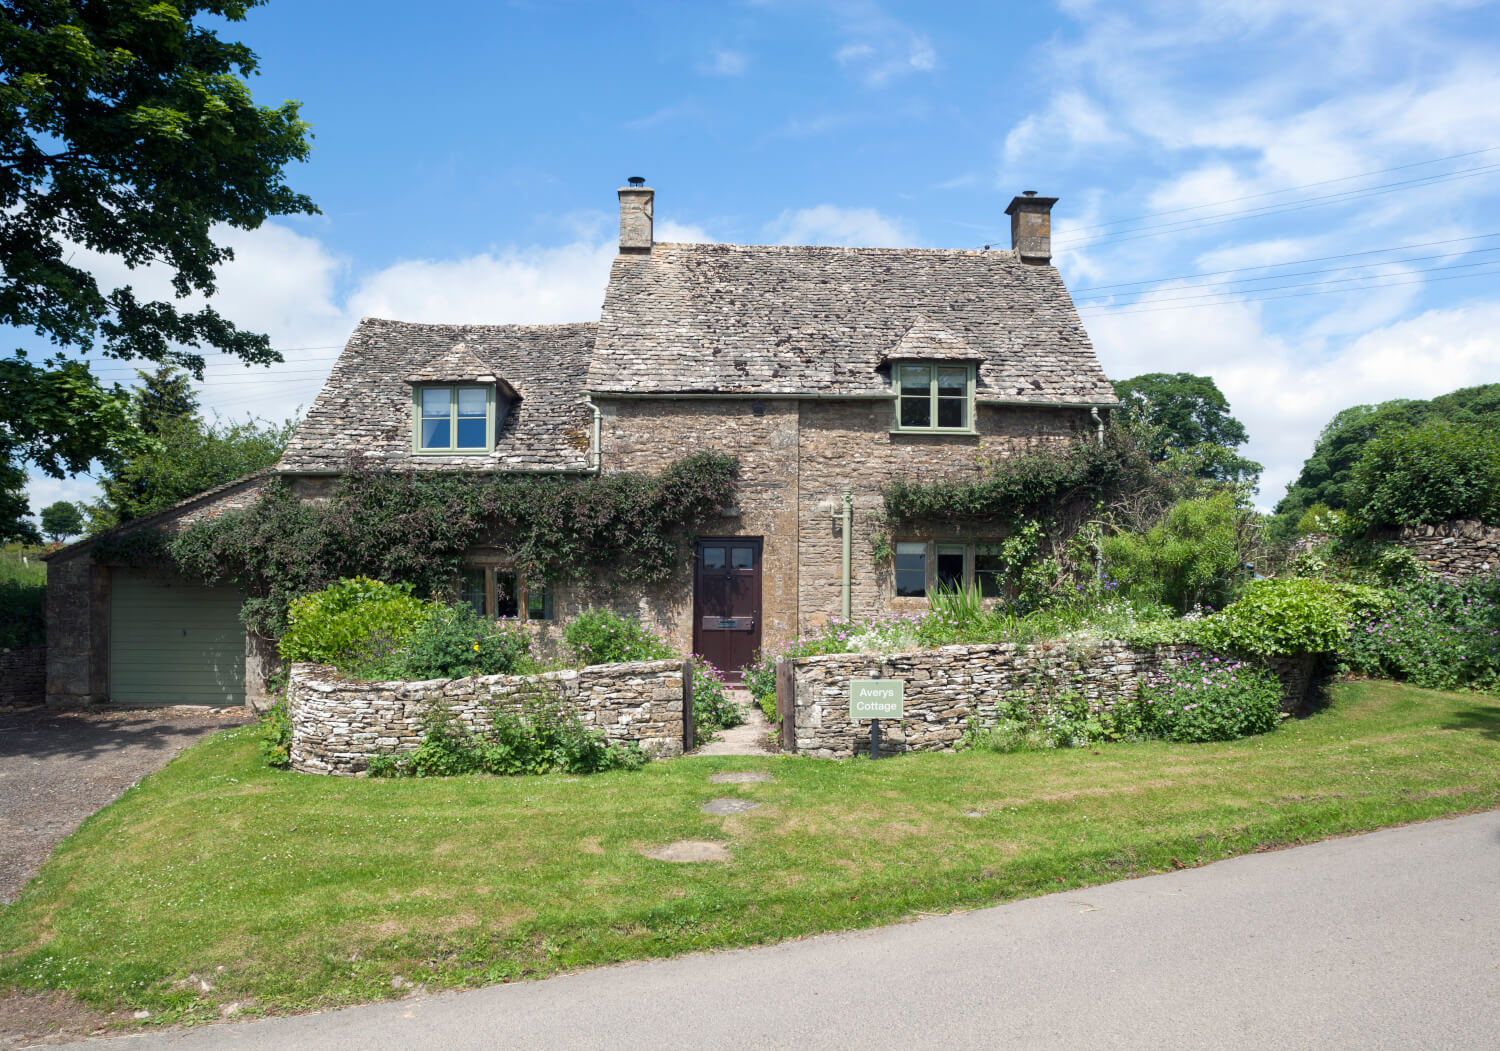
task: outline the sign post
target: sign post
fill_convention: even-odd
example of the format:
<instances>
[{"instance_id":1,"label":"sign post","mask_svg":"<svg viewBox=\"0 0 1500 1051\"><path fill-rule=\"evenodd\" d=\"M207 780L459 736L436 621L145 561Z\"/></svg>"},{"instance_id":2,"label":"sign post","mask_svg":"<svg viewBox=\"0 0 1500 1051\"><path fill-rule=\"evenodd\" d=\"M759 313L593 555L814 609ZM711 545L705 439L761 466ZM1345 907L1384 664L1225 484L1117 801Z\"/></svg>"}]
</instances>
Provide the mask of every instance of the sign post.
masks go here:
<instances>
[{"instance_id":1,"label":"sign post","mask_svg":"<svg viewBox=\"0 0 1500 1051\"><path fill-rule=\"evenodd\" d=\"M879 758L879 720L884 719L902 719L904 711L904 680L850 680L850 721L868 720L871 724L870 758L875 759Z\"/></svg>"}]
</instances>

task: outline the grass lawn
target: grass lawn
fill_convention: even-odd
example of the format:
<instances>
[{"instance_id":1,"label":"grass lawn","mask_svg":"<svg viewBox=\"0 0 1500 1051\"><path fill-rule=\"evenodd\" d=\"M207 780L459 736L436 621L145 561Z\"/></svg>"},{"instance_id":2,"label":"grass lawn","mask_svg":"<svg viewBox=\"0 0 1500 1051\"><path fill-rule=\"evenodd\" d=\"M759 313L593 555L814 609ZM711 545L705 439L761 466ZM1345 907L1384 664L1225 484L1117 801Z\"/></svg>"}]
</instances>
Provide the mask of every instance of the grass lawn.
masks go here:
<instances>
[{"instance_id":1,"label":"grass lawn","mask_svg":"<svg viewBox=\"0 0 1500 1051\"><path fill-rule=\"evenodd\" d=\"M1328 710L1262 738L1216 745L1128 744L1047 753L922 755L878 762L736 757L685 759L607 775L400 781L335 779L274 772L260 765L253 729L232 730L198 745L90 820L64 843L17 903L0 913L0 987L66 990L99 1009L148 1008L154 1022L215 1017L226 1002L269 1013L387 998L407 982L457 987L526 978L615 961L766 942L1004 901L1393 824L1500 807L1500 697L1423 691L1384 683L1342 683ZM647 859L638 852L681 839L723 840L730 862L684 865ZM760 808L724 818L701 813L704 801L730 795L756 800ZM710 772L767 769L774 783L714 785Z\"/></svg>"}]
</instances>

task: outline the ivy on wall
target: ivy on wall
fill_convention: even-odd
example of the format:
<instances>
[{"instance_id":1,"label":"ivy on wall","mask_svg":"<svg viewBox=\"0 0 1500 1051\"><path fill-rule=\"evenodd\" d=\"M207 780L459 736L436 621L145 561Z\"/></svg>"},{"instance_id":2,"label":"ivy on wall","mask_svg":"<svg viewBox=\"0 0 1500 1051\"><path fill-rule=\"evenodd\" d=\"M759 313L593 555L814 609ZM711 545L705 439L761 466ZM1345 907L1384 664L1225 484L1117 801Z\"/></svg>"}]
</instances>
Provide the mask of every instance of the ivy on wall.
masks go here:
<instances>
[{"instance_id":1,"label":"ivy on wall","mask_svg":"<svg viewBox=\"0 0 1500 1051\"><path fill-rule=\"evenodd\" d=\"M1110 428L1102 445L1091 438L1081 438L1058 448L1037 450L992 464L981 477L927 482L898 479L882 489L887 520L983 521L1009 531L1031 521L1059 521L1080 510L1135 501L1162 504L1170 501L1171 493L1134 436L1126 428Z\"/></svg>"},{"instance_id":2,"label":"ivy on wall","mask_svg":"<svg viewBox=\"0 0 1500 1051\"><path fill-rule=\"evenodd\" d=\"M337 481L326 503L304 503L281 481L269 483L256 505L193 524L164 546L164 554L180 571L209 583L236 583L250 592L242 616L248 628L268 636L280 635L290 600L355 575L412 583L419 594L441 595L450 591L468 550L477 545L492 545L513 555L519 568L557 582L600 576L622 584L662 581L685 561L692 534L733 501L738 462L724 454L704 451L681 458L654 475L624 473L598 476L483 475L471 472L400 472L354 468Z\"/></svg>"}]
</instances>

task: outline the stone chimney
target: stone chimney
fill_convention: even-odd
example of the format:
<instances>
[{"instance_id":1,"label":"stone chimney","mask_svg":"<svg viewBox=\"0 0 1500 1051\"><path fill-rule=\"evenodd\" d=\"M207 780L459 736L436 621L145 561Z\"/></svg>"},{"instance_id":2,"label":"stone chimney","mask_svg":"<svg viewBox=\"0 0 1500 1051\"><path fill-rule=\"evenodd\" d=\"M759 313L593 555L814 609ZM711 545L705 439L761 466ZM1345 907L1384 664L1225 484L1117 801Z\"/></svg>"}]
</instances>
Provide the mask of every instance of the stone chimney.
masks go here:
<instances>
[{"instance_id":1,"label":"stone chimney","mask_svg":"<svg viewBox=\"0 0 1500 1051\"><path fill-rule=\"evenodd\" d=\"M1035 265L1049 265L1051 257L1050 226L1050 212L1058 198L1036 196L1036 191L1024 191L1022 195L1014 198L1005 211L1011 218L1012 248L1017 251L1022 262Z\"/></svg>"},{"instance_id":2,"label":"stone chimney","mask_svg":"<svg viewBox=\"0 0 1500 1051\"><path fill-rule=\"evenodd\" d=\"M654 190L645 186L645 179L639 176L628 179L628 185L618 190L620 209L620 230L619 251L624 254L650 254L653 242L653 224Z\"/></svg>"}]
</instances>

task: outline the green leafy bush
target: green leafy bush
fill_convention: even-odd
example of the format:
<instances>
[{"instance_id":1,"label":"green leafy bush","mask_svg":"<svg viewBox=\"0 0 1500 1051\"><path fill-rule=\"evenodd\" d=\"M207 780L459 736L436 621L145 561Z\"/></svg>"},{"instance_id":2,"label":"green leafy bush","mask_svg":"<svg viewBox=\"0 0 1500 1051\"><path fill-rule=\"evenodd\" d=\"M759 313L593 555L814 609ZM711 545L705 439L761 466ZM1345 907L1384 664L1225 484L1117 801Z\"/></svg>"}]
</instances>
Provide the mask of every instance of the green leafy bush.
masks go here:
<instances>
[{"instance_id":1,"label":"green leafy bush","mask_svg":"<svg viewBox=\"0 0 1500 1051\"><path fill-rule=\"evenodd\" d=\"M1446 689L1469 687L1492 690L1500 685L1500 577L1490 576L1459 581L1440 577L1422 577L1386 592L1390 600L1384 608L1367 608L1360 613L1340 652L1355 671L1406 681L1425 688Z\"/></svg>"},{"instance_id":2,"label":"green leafy bush","mask_svg":"<svg viewBox=\"0 0 1500 1051\"><path fill-rule=\"evenodd\" d=\"M576 616L563 627L563 638L575 659L585 665L668 659L678 655L669 644L638 619L625 617L605 609L589 608Z\"/></svg>"},{"instance_id":3,"label":"green leafy bush","mask_svg":"<svg viewBox=\"0 0 1500 1051\"><path fill-rule=\"evenodd\" d=\"M1354 468L1349 501L1351 514L1367 527L1409 526L1466 518L1500 523L1500 431L1492 423L1430 419L1415 428L1389 428L1368 444Z\"/></svg>"},{"instance_id":4,"label":"green leafy bush","mask_svg":"<svg viewBox=\"0 0 1500 1051\"><path fill-rule=\"evenodd\" d=\"M378 647L388 647L390 652L405 644L415 631L434 614L436 607L413 597L410 584L389 584L363 577L347 578L293 602L288 613L288 624L278 643L281 656L288 661L311 661L335 665L369 662Z\"/></svg>"},{"instance_id":5,"label":"green leafy bush","mask_svg":"<svg viewBox=\"0 0 1500 1051\"><path fill-rule=\"evenodd\" d=\"M414 630L396 667L400 678L415 679L455 678L482 675L510 674L523 669L530 647L529 639L518 625L510 623L497 623L483 618L466 604L437 609Z\"/></svg>"},{"instance_id":6,"label":"green leafy bush","mask_svg":"<svg viewBox=\"0 0 1500 1051\"><path fill-rule=\"evenodd\" d=\"M1280 722L1281 686L1275 675L1243 662L1195 653L1181 663L1152 673L1144 678L1136 706L1141 730L1145 735L1183 742L1225 741L1273 730Z\"/></svg>"},{"instance_id":7,"label":"green leafy bush","mask_svg":"<svg viewBox=\"0 0 1500 1051\"><path fill-rule=\"evenodd\" d=\"M11 547L0 553L0 646L13 647L40 645L45 642L46 567L39 558L40 551Z\"/></svg>"},{"instance_id":8,"label":"green leafy bush","mask_svg":"<svg viewBox=\"0 0 1500 1051\"><path fill-rule=\"evenodd\" d=\"M260 740L262 756L269 766L276 768L288 767L292 727L289 708L285 697L281 697L269 709L264 712L256 729Z\"/></svg>"},{"instance_id":9,"label":"green leafy bush","mask_svg":"<svg viewBox=\"0 0 1500 1051\"><path fill-rule=\"evenodd\" d=\"M693 712L696 741L700 744L709 742L718 730L739 726L745 722L744 714L728 695L728 689L722 673L708 660L696 654L692 656L693 670Z\"/></svg>"},{"instance_id":10,"label":"green leafy bush","mask_svg":"<svg viewBox=\"0 0 1500 1051\"><path fill-rule=\"evenodd\" d=\"M1128 597L1166 604L1183 613L1198 605L1225 606L1243 579L1243 566L1261 539L1262 531L1255 511L1242 505L1235 492L1221 491L1206 497L1184 500L1173 506L1162 521L1144 533L1120 533L1103 539L1103 552L1111 576L1118 580Z\"/></svg>"},{"instance_id":11,"label":"green leafy bush","mask_svg":"<svg viewBox=\"0 0 1500 1051\"><path fill-rule=\"evenodd\" d=\"M1307 578L1278 578L1255 581L1247 585L1242 596L1225 610L1196 624L1190 633L1194 641L1211 648L1256 656L1274 656L1337 651L1356 617L1382 607L1386 600L1377 589Z\"/></svg>"},{"instance_id":12,"label":"green leafy bush","mask_svg":"<svg viewBox=\"0 0 1500 1051\"><path fill-rule=\"evenodd\" d=\"M401 755L383 755L372 758L367 772L373 777L436 777L472 774L518 775L557 772L587 774L616 769L637 769L646 761L637 747L610 743L602 733L586 726L544 687L539 686L523 698L520 710L495 713L488 733L468 733L445 705L433 705L426 713L424 739L415 751Z\"/></svg>"},{"instance_id":13,"label":"green leafy bush","mask_svg":"<svg viewBox=\"0 0 1500 1051\"><path fill-rule=\"evenodd\" d=\"M972 749L1004 753L1072 747L1085 747L1097 743L1127 739L1138 735L1138 728L1134 721L1134 710L1126 708L1092 710L1087 700L1076 694L1066 694L1058 698L1029 703L1025 698L1009 697L997 704L997 722L991 727L972 719L956 746L960 750Z\"/></svg>"}]
</instances>

